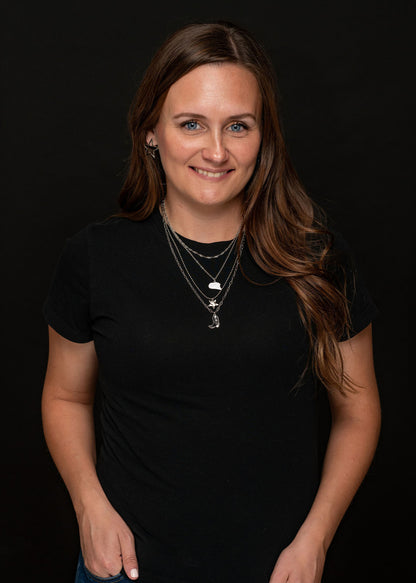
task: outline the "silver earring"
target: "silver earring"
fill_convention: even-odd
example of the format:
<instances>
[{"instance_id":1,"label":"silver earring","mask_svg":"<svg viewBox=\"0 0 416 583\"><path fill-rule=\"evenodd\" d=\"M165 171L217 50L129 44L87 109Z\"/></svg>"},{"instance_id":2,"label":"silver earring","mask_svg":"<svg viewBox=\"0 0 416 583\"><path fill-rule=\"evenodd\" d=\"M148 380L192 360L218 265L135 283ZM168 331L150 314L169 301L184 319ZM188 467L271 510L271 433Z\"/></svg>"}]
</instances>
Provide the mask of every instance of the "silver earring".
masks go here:
<instances>
[{"instance_id":1,"label":"silver earring","mask_svg":"<svg viewBox=\"0 0 416 583\"><path fill-rule=\"evenodd\" d=\"M146 156L150 155L154 160L156 157L155 153L158 151L159 147L158 145L154 145L152 139L150 139L149 143L145 143L144 147Z\"/></svg>"}]
</instances>

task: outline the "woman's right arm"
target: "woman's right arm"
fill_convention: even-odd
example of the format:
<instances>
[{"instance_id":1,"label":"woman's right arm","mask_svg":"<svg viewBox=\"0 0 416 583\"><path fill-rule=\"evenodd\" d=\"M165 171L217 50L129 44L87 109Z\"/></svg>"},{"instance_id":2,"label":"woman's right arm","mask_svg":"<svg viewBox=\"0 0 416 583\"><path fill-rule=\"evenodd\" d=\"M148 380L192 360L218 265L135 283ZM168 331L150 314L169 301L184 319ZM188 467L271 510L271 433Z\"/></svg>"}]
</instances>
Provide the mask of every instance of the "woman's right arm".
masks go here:
<instances>
[{"instance_id":1,"label":"woman's right arm","mask_svg":"<svg viewBox=\"0 0 416 583\"><path fill-rule=\"evenodd\" d=\"M80 343L69 341L49 326L49 354L42 398L42 416L45 438L52 457L64 481L72 500L79 526L81 547L86 567L93 573L101 577L107 577L119 573L122 567L130 579L138 579L138 564L135 552L134 539L130 529L109 502L100 484L95 469L96 459L93 408L98 366L94 342Z\"/></svg>"}]
</instances>

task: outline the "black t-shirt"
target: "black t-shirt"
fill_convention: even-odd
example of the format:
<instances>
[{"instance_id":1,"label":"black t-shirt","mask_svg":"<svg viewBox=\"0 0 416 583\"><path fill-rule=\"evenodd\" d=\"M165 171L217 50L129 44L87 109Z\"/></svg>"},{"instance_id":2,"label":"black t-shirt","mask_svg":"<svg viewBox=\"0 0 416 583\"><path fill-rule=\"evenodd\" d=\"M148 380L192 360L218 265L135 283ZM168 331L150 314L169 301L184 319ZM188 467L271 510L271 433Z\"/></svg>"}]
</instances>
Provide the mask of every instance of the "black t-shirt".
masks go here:
<instances>
[{"instance_id":1,"label":"black t-shirt","mask_svg":"<svg viewBox=\"0 0 416 583\"><path fill-rule=\"evenodd\" d=\"M280 551L290 543L307 514L319 484L318 408L316 383L309 372L302 387L292 390L305 366L308 353L308 338L299 315L295 294L284 278L276 281L257 267L245 246L242 257L242 268L250 278L267 286L250 283L239 270L219 313L221 327L210 330L211 316L190 289L173 258L167 242L160 213L156 211L142 223L119 217L92 223L67 240L42 309L47 322L64 337L75 342L94 341L99 362L100 418L101 433L97 472L107 497L134 532L141 583L267 583ZM358 275L354 292L350 290L354 333L360 332L379 313ZM225 246L224 242L204 244L183 240L202 254L218 254ZM337 235L338 248L349 250L343 239Z\"/></svg>"}]
</instances>

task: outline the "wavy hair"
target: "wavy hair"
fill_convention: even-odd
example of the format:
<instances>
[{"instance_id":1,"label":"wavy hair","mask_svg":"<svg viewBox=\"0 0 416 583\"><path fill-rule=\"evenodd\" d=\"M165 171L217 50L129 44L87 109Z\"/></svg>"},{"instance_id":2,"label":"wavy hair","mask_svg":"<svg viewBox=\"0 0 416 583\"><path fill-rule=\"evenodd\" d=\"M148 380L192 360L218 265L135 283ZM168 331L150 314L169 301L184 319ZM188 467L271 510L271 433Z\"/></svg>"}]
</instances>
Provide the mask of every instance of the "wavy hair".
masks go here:
<instances>
[{"instance_id":1,"label":"wavy hair","mask_svg":"<svg viewBox=\"0 0 416 583\"><path fill-rule=\"evenodd\" d=\"M231 23L222 21L211 23L195 23L187 25L170 35L156 52L142 79L129 109L128 122L132 145L125 180L118 198L120 209L118 215L141 221L148 217L165 197L165 177L159 156L154 157L145 154L146 134L156 126L169 87L183 76L199 66L211 63L229 62L245 67L255 76L262 98L262 139L256 168L245 189L243 203L243 221L248 247L258 266L277 278L285 278L295 292L300 316L308 334L310 347L308 362L297 384L301 384L307 369L311 368L317 379L329 390L338 390L343 394L354 389L353 383L345 373L338 343L344 334L348 337L351 323L345 273L333 250L333 233L329 230L327 217L322 208L308 196L290 160L285 144L280 120L277 85L273 66L263 46L246 30Z\"/></svg>"}]
</instances>

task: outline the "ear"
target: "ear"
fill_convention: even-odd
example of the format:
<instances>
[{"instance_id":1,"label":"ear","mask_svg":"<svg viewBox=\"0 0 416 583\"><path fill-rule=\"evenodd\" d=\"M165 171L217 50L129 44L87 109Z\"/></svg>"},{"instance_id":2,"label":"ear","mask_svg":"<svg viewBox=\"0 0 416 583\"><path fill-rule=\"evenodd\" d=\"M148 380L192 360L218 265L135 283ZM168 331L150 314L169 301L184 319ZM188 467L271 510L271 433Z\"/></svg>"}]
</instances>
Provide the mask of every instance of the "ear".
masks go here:
<instances>
[{"instance_id":1,"label":"ear","mask_svg":"<svg viewBox=\"0 0 416 583\"><path fill-rule=\"evenodd\" d=\"M146 134L146 143L149 145L157 146L157 141L156 136L154 130L150 131L149 130Z\"/></svg>"}]
</instances>

